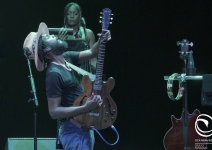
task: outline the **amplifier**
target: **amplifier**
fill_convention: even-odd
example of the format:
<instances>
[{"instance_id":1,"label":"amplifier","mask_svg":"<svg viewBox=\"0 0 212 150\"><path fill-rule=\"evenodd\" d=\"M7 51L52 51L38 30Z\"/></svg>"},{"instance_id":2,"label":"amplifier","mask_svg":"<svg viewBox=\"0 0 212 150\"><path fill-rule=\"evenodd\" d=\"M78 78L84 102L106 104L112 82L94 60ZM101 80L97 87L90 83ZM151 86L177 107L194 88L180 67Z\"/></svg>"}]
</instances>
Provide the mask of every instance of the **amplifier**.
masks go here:
<instances>
[{"instance_id":1,"label":"amplifier","mask_svg":"<svg viewBox=\"0 0 212 150\"><path fill-rule=\"evenodd\" d=\"M34 150L34 138L8 138L6 143L5 150ZM55 150L56 148L56 138L37 138L37 150Z\"/></svg>"}]
</instances>

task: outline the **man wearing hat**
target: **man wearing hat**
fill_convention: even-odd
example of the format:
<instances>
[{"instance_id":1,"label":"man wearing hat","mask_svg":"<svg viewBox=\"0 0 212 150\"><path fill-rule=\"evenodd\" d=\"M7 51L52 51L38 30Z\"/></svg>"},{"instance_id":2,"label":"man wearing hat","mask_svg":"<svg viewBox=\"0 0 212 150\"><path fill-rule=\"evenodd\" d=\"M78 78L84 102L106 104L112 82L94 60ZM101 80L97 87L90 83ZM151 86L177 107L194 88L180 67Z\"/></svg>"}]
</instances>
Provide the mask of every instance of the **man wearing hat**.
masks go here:
<instances>
[{"instance_id":1,"label":"man wearing hat","mask_svg":"<svg viewBox=\"0 0 212 150\"><path fill-rule=\"evenodd\" d=\"M81 114L87 113L96 108L102 105L102 101L101 96L92 94L87 100L85 104L81 106L73 106L74 101L82 94L84 90L81 82L77 72L72 69L69 64L70 63L77 65L92 58L97 57L99 44L98 40L91 49L79 52L68 51L67 53L63 53L67 47L67 43L58 39L55 35L49 35L48 26L44 23L40 23L39 27L37 32L32 32L26 37L23 47L29 49L30 53L29 58L34 59L36 68L38 71L42 71L46 68L46 93L48 101L48 107L49 113L52 119L60 119L59 138L64 150L92 150L94 146L94 134L92 130L80 128L82 126L72 118ZM108 31L103 35L98 34L102 40L107 41L111 39L110 31Z\"/></svg>"}]
</instances>

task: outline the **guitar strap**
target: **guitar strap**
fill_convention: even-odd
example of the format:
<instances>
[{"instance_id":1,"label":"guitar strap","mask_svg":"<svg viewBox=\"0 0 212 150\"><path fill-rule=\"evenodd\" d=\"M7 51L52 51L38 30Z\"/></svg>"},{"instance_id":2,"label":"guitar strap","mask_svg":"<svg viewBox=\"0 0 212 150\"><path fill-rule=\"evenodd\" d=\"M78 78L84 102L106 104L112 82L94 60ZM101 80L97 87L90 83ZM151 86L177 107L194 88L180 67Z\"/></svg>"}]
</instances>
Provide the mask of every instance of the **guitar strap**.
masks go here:
<instances>
[{"instance_id":1,"label":"guitar strap","mask_svg":"<svg viewBox=\"0 0 212 150\"><path fill-rule=\"evenodd\" d=\"M84 76L84 75L88 75L91 81L94 81L96 76L84 70L83 69L76 66L66 61L64 62L71 68L80 74Z\"/></svg>"}]
</instances>

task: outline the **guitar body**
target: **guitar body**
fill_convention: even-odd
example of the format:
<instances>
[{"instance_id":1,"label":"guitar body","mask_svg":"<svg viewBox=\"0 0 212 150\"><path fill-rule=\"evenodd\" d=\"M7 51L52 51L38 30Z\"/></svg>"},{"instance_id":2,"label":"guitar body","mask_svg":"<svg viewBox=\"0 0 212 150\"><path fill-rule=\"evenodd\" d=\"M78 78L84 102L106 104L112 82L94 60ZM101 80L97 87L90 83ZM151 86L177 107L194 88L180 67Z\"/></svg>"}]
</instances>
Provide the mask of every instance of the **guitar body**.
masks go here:
<instances>
[{"instance_id":1,"label":"guitar body","mask_svg":"<svg viewBox=\"0 0 212 150\"><path fill-rule=\"evenodd\" d=\"M188 126L187 143L187 149L185 149L184 145L183 134L183 125L182 116L180 119L176 119L172 114L171 118L172 122L172 127L169 129L164 137L164 139L163 143L166 150L191 150L195 150L195 139L201 140L202 139L206 139L206 138L199 135L195 130L195 124L196 118L200 115L200 111L196 109L192 114L188 114ZM204 144L203 147L206 147L206 144ZM204 143L206 142L202 142L200 143Z\"/></svg>"},{"instance_id":2,"label":"guitar body","mask_svg":"<svg viewBox=\"0 0 212 150\"><path fill-rule=\"evenodd\" d=\"M110 93L114 87L115 83L115 80L111 77L105 82L102 83L102 90L98 91L97 90L93 90L93 82L91 82L88 76L83 76L82 83L84 87L85 90L83 94L74 102L73 106L80 106L84 105L89 97L91 96L92 92L96 95L101 95L101 97L103 100L102 106L88 113L84 114L74 117L75 120L83 124L87 127L89 128L92 126L93 126L98 130L104 129L112 125L115 121L117 117L117 107L115 103L112 98L111 99Z\"/></svg>"}]
</instances>

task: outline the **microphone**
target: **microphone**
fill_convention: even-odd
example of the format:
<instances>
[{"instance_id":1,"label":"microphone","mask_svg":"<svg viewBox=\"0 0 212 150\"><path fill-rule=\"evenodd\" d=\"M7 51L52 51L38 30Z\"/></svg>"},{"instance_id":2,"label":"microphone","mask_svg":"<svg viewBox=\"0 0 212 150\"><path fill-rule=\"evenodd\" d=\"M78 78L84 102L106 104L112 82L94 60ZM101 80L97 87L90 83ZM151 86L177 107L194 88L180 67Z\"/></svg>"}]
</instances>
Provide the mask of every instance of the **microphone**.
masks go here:
<instances>
[{"instance_id":1,"label":"microphone","mask_svg":"<svg viewBox=\"0 0 212 150\"><path fill-rule=\"evenodd\" d=\"M24 55L28 57L29 55L30 57L31 53L28 47L23 47L23 51Z\"/></svg>"}]
</instances>

